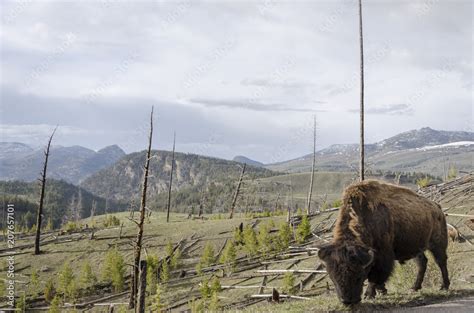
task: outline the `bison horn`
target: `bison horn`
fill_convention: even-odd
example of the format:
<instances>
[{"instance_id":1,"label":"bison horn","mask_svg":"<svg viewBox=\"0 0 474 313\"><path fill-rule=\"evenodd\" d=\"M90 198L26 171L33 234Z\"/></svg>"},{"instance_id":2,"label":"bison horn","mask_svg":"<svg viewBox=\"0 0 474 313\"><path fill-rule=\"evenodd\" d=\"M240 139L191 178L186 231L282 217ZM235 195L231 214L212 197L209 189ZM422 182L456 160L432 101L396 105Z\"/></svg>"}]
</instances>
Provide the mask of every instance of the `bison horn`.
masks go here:
<instances>
[{"instance_id":1,"label":"bison horn","mask_svg":"<svg viewBox=\"0 0 474 313\"><path fill-rule=\"evenodd\" d=\"M365 268L366 268L372 264L374 260L375 255L373 250L371 248L368 252L370 258L368 262L362 266L364 267Z\"/></svg>"}]
</instances>

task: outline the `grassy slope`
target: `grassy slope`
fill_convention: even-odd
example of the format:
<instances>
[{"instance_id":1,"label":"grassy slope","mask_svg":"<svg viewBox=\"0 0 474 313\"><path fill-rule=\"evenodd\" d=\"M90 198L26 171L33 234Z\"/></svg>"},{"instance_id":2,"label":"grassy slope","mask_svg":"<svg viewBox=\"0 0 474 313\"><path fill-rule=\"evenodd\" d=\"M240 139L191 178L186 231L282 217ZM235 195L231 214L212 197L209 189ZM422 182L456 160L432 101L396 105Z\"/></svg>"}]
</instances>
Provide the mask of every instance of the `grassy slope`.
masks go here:
<instances>
[{"instance_id":1,"label":"grassy slope","mask_svg":"<svg viewBox=\"0 0 474 313\"><path fill-rule=\"evenodd\" d=\"M258 179L257 181L262 187L271 190L271 186L279 186L275 189L281 192L281 196L284 198L289 195L289 185L291 181L294 201L300 204L305 203L308 193L308 187L310 183L311 172L307 172L305 173L298 173L274 176L268 178ZM354 177L354 173L344 172L316 172L315 177L313 193L314 199L318 199L327 194L329 202L340 198L343 189L352 182L352 178ZM277 192L273 191L268 195L276 198Z\"/></svg>"},{"instance_id":2,"label":"grassy slope","mask_svg":"<svg viewBox=\"0 0 474 313\"><path fill-rule=\"evenodd\" d=\"M472 169L472 160L474 156L474 152L472 148L460 148L445 150L438 149L422 151L424 150L414 150L416 149L396 151L388 153L382 152L367 154L367 162L370 168L384 170L408 172L418 172L427 173L437 176L443 176L443 165L445 162L448 169L450 165L455 165L457 169L464 171L468 171ZM357 168L357 155L330 154L330 155L317 156L316 169L324 171L345 171L349 170L351 166ZM311 158L303 158L267 165L267 168L275 171L286 172L307 172L311 170Z\"/></svg>"},{"instance_id":3,"label":"grassy slope","mask_svg":"<svg viewBox=\"0 0 474 313\"><path fill-rule=\"evenodd\" d=\"M135 236L136 228L133 223L126 219L127 213L117 214L125 225L122 239L118 239L119 227L101 230L96 233L97 240L89 240L87 235L77 234L75 241L58 244L51 244L43 247L44 254L37 256L32 256L32 249L26 249L16 256L17 281L28 282L32 269L47 269L39 274L42 287L49 277L56 278L59 270L64 262L70 261L77 277L85 259L90 261L96 274L100 277L101 265L108 250L115 242L129 263L132 257L132 251L127 243ZM466 282L468 275L473 275L474 261L474 248L466 243L450 243L449 252L449 268L452 282L451 291L444 293L438 291L439 273L430 259L426 281L422 292L413 293L409 290L414 278L414 265L410 262L397 270L388 285L389 291L388 295L369 302L363 302L359 308L368 310L403 305L413 305L436 301L473 292L473 285ZM232 233L222 233L233 230L241 221L245 224L253 223L253 219L238 216L232 220L189 220L183 214L172 214L170 224L165 223L163 214L154 213L145 227L145 246L148 254L155 254L161 257L165 256L165 245L169 240L175 243L196 233L195 238L202 238L197 246L183 256L184 268L192 269L198 260L205 242L211 242L216 252L222 245L226 238L230 238ZM260 304L249 307L247 311L277 312L282 311L301 312L325 310L339 310L344 309L337 300L332 289L332 283L326 279L310 283L311 288L307 293L312 295L323 293L309 301L292 301L278 305ZM195 277L181 285L166 290L163 295L164 302L168 304L174 303L184 296L197 290L202 278ZM220 293L222 306L241 300L247 295L257 293L253 288L244 290L231 290ZM474 232L464 224L465 219L454 217L448 217L449 222L458 226L461 232L469 239L474 240ZM296 268L314 268L319 259L315 256L298 263ZM336 218L337 212L332 214L320 216L311 221L314 226L323 219ZM221 285L229 285L243 280L230 277L221 279ZM239 285L260 285L262 278L258 277L246 281ZM453 208L450 213L469 213L470 206ZM286 261L268 268L275 269L287 268L292 261ZM278 278L267 285L281 288L283 279ZM18 239L16 245L32 242L32 236ZM283 221L284 217L261 218L263 223L270 220ZM29 289L24 283L17 283L18 292ZM94 221L99 226L104 216L97 216ZM331 289L324 293L327 281ZM127 301L126 296L113 302ZM251 274L255 270L250 270L240 274ZM5 243L1 242L0 249L5 247ZM297 274L296 281L303 277ZM1 256L0 261L4 262L5 257ZM88 219L84 223L92 224ZM240 257L244 253L239 251ZM186 305L179 308L185 309Z\"/></svg>"}]
</instances>

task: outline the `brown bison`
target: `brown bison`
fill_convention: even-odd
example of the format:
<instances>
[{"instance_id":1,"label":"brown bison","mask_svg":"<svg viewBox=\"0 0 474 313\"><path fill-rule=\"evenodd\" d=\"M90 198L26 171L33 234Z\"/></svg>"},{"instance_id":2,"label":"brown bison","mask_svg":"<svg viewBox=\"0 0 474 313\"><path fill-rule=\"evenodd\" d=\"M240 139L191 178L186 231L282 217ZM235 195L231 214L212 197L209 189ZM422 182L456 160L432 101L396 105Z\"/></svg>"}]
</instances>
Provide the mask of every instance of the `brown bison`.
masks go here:
<instances>
[{"instance_id":1,"label":"brown bison","mask_svg":"<svg viewBox=\"0 0 474 313\"><path fill-rule=\"evenodd\" d=\"M427 249L431 251L441 271L443 280L441 289L448 289L450 282L448 276L446 251L448 239L445 217L439 205L418 195L409 189L373 180L369 180L349 186L344 192L343 201L335 227L333 241L329 244L320 247L318 254L321 260L325 263L330 277L334 283L338 297L346 305L355 304L361 301L362 290L364 281L368 278L368 285L365 295L368 299L376 296L376 290L386 294L385 283L391 274L395 259L402 263L410 259L415 258L418 268L418 273L413 289L417 290L421 288L427 264L427 259L424 253Z\"/></svg>"}]
</instances>

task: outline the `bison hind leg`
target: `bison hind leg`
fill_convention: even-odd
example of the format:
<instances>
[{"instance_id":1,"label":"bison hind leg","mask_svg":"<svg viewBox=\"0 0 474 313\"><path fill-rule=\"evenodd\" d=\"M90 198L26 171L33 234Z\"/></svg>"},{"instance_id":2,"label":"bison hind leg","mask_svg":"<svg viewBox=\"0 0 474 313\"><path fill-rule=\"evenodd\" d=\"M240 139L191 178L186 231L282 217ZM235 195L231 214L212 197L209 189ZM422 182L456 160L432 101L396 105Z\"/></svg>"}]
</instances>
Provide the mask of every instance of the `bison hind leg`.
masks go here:
<instances>
[{"instance_id":1,"label":"bison hind leg","mask_svg":"<svg viewBox=\"0 0 474 313\"><path fill-rule=\"evenodd\" d=\"M413 287L411 288L415 291L416 291L422 288L422 282L423 282L427 266L427 261L428 261L424 253L422 252L416 256L415 261L417 265L418 269L417 277Z\"/></svg>"},{"instance_id":2,"label":"bison hind leg","mask_svg":"<svg viewBox=\"0 0 474 313\"><path fill-rule=\"evenodd\" d=\"M441 288L441 290L448 290L449 288L450 282L447 267L447 258L446 249L444 249L440 247L436 247L432 249L430 249L430 250L433 255L436 262L441 271L443 282Z\"/></svg>"}]
</instances>

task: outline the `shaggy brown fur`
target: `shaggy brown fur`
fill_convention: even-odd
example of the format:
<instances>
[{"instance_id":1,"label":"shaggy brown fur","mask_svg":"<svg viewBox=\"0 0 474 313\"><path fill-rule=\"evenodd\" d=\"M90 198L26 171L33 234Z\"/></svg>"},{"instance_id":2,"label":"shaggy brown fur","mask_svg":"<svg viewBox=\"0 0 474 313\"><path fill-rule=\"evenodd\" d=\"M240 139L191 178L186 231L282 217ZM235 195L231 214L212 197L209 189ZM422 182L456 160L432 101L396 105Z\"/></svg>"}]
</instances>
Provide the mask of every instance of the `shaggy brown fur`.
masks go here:
<instances>
[{"instance_id":1,"label":"shaggy brown fur","mask_svg":"<svg viewBox=\"0 0 474 313\"><path fill-rule=\"evenodd\" d=\"M335 283L338 294L342 301L346 303L355 303L360 301L363 281L368 277L369 285L366 292L366 296L371 298L375 296L376 289L386 293L384 285L392 271L394 260L402 262L415 257L419 268L417 279L413 288L416 290L420 289L426 269L427 260L424 254L424 250L431 250L441 270L443 277L443 288L448 289L449 281L446 266L447 231L445 217L439 205L418 195L409 189L373 180L368 180L350 186L344 191L343 202L334 231L334 239L331 244L321 248L319 256L326 263L330 276Z\"/></svg>"}]
</instances>

